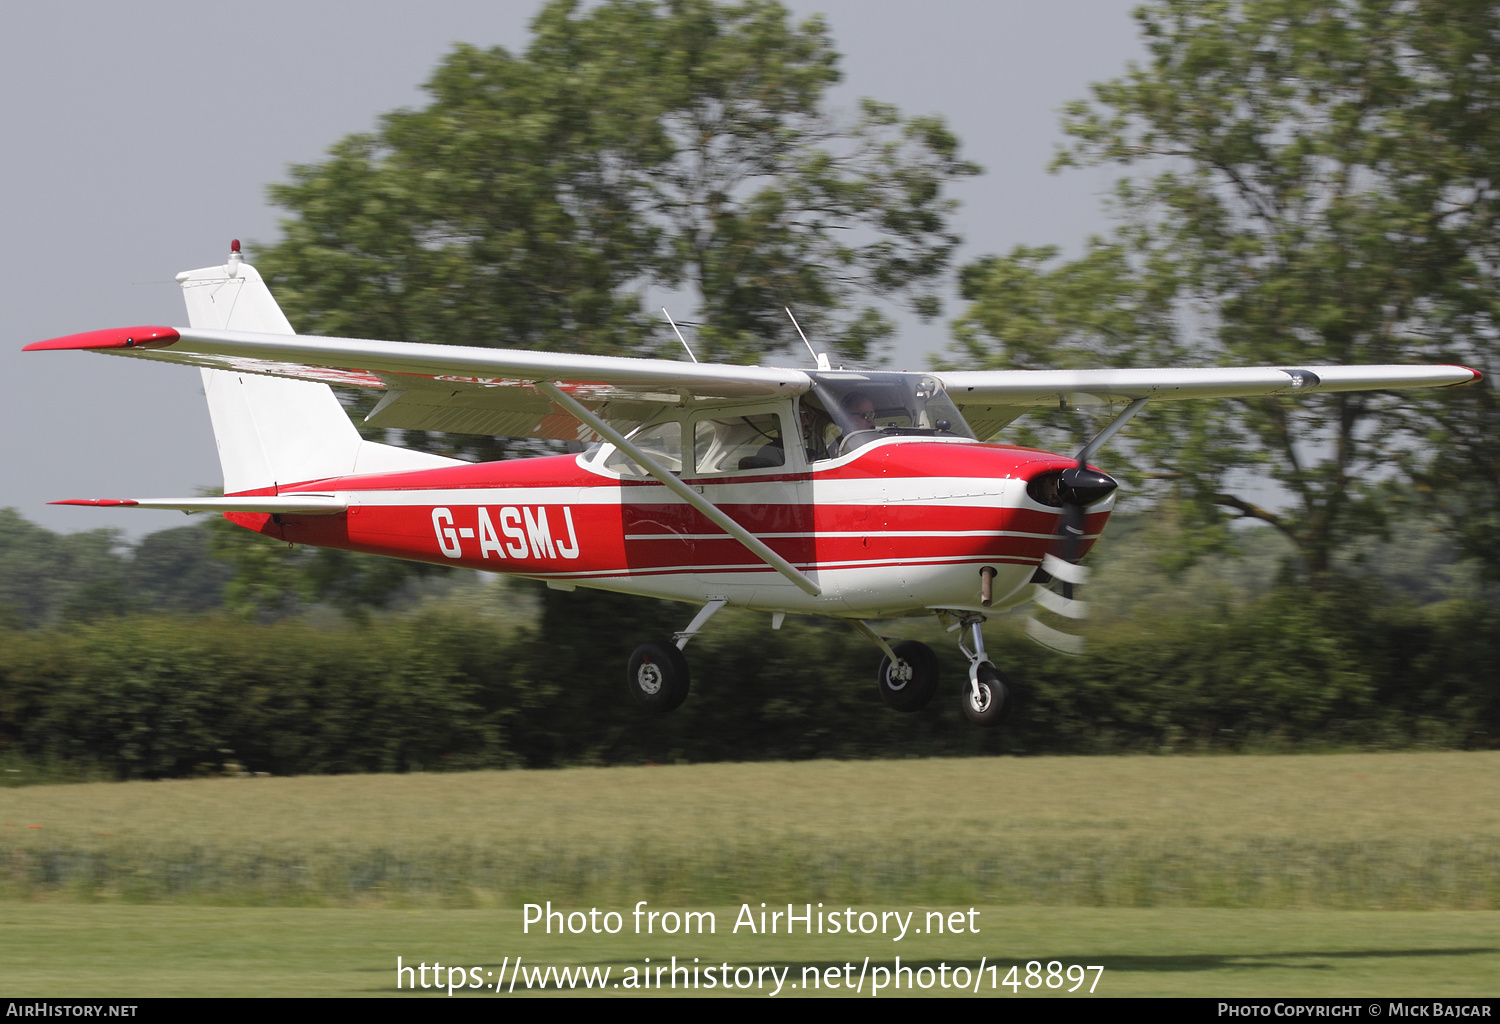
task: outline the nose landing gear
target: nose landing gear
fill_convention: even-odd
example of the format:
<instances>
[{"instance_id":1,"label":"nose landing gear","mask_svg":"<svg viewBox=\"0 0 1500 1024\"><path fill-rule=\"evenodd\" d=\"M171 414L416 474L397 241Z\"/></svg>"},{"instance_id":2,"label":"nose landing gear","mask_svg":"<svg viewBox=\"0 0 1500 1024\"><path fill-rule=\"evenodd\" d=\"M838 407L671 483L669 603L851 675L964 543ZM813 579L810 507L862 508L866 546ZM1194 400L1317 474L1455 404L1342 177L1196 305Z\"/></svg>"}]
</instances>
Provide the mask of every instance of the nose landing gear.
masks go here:
<instances>
[{"instance_id":1,"label":"nose landing gear","mask_svg":"<svg viewBox=\"0 0 1500 1024\"><path fill-rule=\"evenodd\" d=\"M969 682L962 695L962 709L968 720L981 727L992 728L1002 723L1008 716L1014 702L1005 676L989 660L985 651L981 627L984 620L983 616L971 614L963 617L954 628L970 630L973 644L972 651L961 638L958 645L969 661Z\"/></svg>"}]
</instances>

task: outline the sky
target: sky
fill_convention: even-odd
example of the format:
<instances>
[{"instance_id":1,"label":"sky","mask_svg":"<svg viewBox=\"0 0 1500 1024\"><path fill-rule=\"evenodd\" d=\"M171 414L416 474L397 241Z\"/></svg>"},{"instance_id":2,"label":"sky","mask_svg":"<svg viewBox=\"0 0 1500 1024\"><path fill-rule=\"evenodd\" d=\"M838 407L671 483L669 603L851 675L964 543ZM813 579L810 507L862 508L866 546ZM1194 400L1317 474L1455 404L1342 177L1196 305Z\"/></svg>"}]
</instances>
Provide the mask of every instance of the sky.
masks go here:
<instances>
[{"instance_id":1,"label":"sky","mask_svg":"<svg viewBox=\"0 0 1500 1024\"><path fill-rule=\"evenodd\" d=\"M0 437L0 504L60 533L108 527L132 537L184 524L179 513L47 506L58 497L182 497L222 482L196 370L82 353L19 353L31 341L102 327L187 322L175 273L224 261L230 239L276 240L280 212L266 202L266 184L285 179L290 164L316 162L343 135L372 129L383 112L425 103L420 85L455 42L523 49L538 0L370 0L197 5L147 0L116 4L53 1L0 7L0 121L6 141L0 167ZM1144 53L1130 11L1137 0L925 0L794 0L794 17L823 13L843 59L844 82L833 93L834 106L849 110L862 95L893 103L907 114L942 113L985 175L959 183L957 227L966 240L955 265L1020 244L1053 244L1076 253L1090 233L1105 232L1111 171L1046 172L1061 139L1058 110ZM949 344L947 323L907 324L892 363L918 369Z\"/></svg>"}]
</instances>

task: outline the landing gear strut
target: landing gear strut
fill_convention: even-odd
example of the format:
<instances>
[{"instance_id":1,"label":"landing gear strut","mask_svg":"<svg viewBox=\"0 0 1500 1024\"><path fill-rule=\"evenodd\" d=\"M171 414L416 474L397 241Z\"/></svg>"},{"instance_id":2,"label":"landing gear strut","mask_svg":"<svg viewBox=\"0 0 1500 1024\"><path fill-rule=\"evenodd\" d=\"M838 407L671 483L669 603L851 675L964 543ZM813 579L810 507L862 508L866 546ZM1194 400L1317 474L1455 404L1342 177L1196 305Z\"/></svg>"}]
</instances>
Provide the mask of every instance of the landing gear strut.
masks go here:
<instances>
[{"instance_id":1,"label":"landing gear strut","mask_svg":"<svg viewBox=\"0 0 1500 1024\"><path fill-rule=\"evenodd\" d=\"M626 684L631 697L644 709L659 713L673 710L681 705L688 695L690 683L690 672L683 648L698 633L711 617L728 603L726 599L715 599L708 602L697 614L686 629L675 634L671 640L660 639L647 641L634 651L628 663Z\"/></svg>"},{"instance_id":2,"label":"landing gear strut","mask_svg":"<svg viewBox=\"0 0 1500 1024\"><path fill-rule=\"evenodd\" d=\"M937 656L929 646L916 641L904 641L895 645L892 649L898 660L893 662L889 656L882 659L878 674L878 680L881 696L892 709L903 712L916 712L929 703L937 688L939 671Z\"/></svg>"},{"instance_id":3,"label":"landing gear strut","mask_svg":"<svg viewBox=\"0 0 1500 1024\"><path fill-rule=\"evenodd\" d=\"M972 651L961 638L958 645L969 661L969 681L962 695L962 706L965 716L976 725L987 728L995 727L1007 718L1014 702L1005 676L989 660L985 651L981 627L985 619L982 615L971 614L963 617L955 628L969 630L972 638Z\"/></svg>"},{"instance_id":4,"label":"landing gear strut","mask_svg":"<svg viewBox=\"0 0 1500 1024\"><path fill-rule=\"evenodd\" d=\"M926 706L932 698L938 685L939 665L936 654L926 645L916 641L902 641L893 646L867 623L856 619L857 627L876 642L885 653L877 673L877 681L882 698L893 710L904 712L915 712Z\"/></svg>"}]
</instances>

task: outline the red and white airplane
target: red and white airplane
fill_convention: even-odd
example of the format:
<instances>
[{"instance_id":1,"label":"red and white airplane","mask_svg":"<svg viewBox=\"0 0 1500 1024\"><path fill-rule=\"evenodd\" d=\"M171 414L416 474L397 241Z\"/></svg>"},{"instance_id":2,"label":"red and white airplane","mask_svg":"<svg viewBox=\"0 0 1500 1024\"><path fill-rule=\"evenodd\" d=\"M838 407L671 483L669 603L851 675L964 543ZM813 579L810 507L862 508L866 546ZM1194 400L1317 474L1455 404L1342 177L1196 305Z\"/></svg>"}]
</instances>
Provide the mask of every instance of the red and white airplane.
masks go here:
<instances>
[{"instance_id":1,"label":"red and white airplane","mask_svg":"<svg viewBox=\"0 0 1500 1024\"><path fill-rule=\"evenodd\" d=\"M1116 482L1088 464L1095 452L1149 401L1461 385L1481 376L1462 366L1330 366L905 373L835 369L819 354L815 371L298 336L235 242L226 264L179 274L191 326L109 329L37 342L25 350L84 350L200 366L224 475L224 497L84 500L63 503L217 512L244 527L282 540L525 576L566 591L581 586L694 603L702 608L676 637L643 642L629 661L628 689L647 708L670 711L688 695L689 672L682 648L727 604L764 611L777 629L788 612L849 618L885 652L877 679L885 701L900 711L927 705L937 684L937 656L921 642L889 643L869 621L936 614L954 631L970 664L962 708L980 726L998 724L1011 704L1006 682L986 654L980 626L989 614L1033 601L1055 615L1078 618L1085 607L1070 592L1087 574L1077 563L1098 538L1113 507ZM583 453L477 465L362 439L329 384L384 392L365 422L374 426L594 442ZM1107 427L1072 456L982 441L1028 410L1061 403L1124 405ZM1027 629L1040 641L1067 651L1078 639L1032 618Z\"/></svg>"}]
</instances>

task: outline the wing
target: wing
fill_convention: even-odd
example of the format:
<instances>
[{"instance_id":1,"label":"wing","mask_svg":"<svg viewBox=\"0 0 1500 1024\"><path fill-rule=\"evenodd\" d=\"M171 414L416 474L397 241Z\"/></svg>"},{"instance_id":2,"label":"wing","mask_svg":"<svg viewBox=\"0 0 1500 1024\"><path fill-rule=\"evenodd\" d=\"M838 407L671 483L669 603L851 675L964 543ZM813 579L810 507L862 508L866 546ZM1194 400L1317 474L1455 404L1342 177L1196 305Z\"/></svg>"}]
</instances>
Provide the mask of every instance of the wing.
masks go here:
<instances>
[{"instance_id":1,"label":"wing","mask_svg":"<svg viewBox=\"0 0 1500 1024\"><path fill-rule=\"evenodd\" d=\"M26 345L25 351L83 350L381 391L385 392L366 421L374 426L516 436L581 439L579 420L534 386L537 381L551 382L611 423L627 427L648 418L664 404L675 405L689 400L746 401L798 394L810 387L810 377L796 369L685 363L674 361L188 328L138 327L94 331Z\"/></svg>"},{"instance_id":2,"label":"wing","mask_svg":"<svg viewBox=\"0 0 1500 1024\"><path fill-rule=\"evenodd\" d=\"M1311 366L1297 367L1191 368L966 371L935 373L978 436L984 439L1032 408L1047 406L1109 405L1148 399L1153 401L1245 397L1282 394L1440 387L1470 384L1483 378L1479 371L1456 365L1387 365Z\"/></svg>"}]
</instances>

